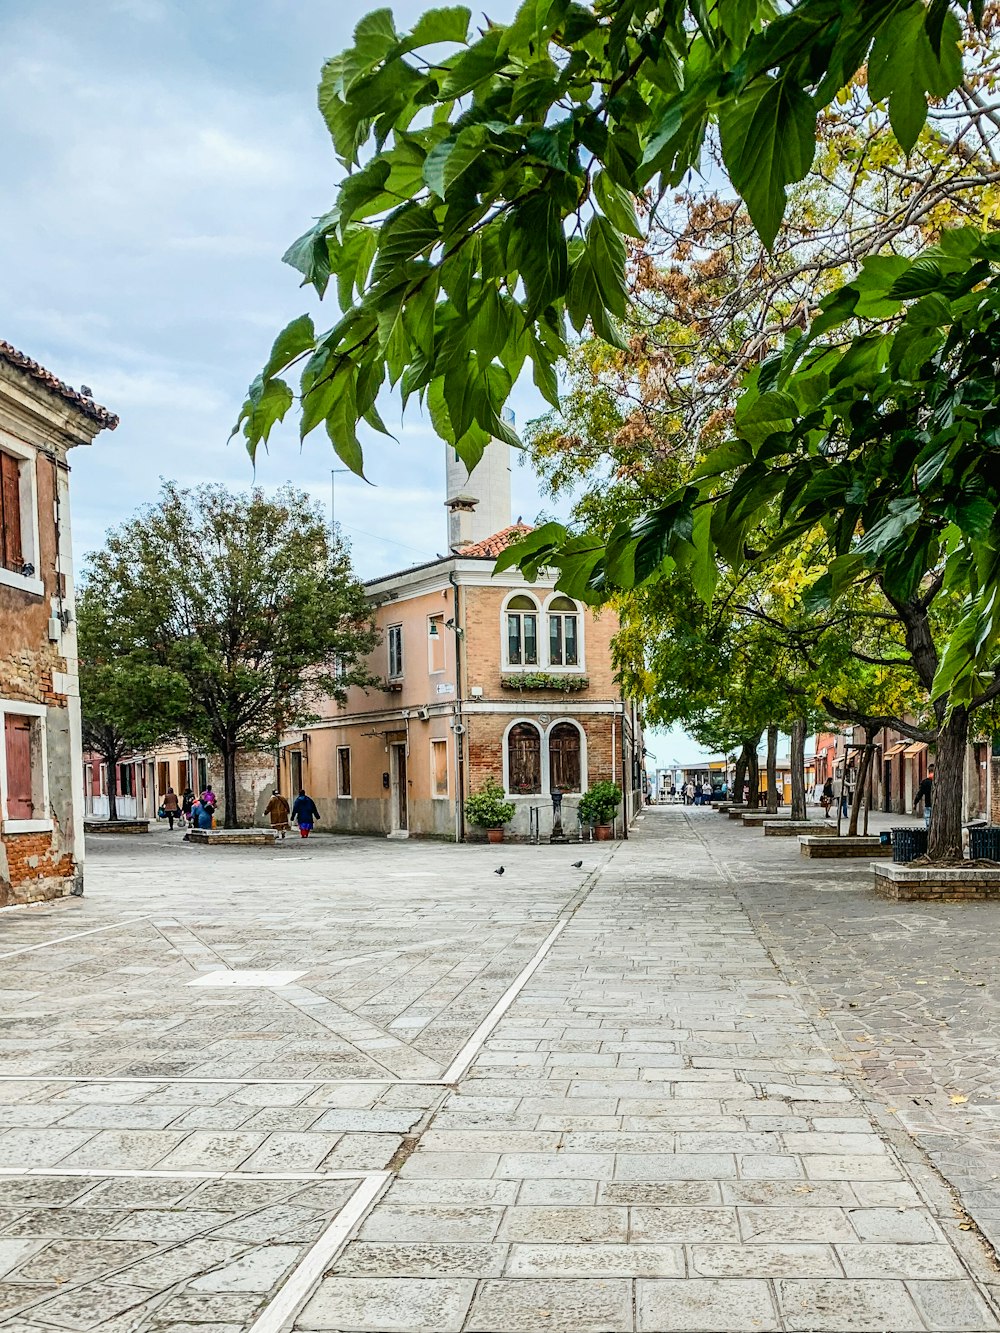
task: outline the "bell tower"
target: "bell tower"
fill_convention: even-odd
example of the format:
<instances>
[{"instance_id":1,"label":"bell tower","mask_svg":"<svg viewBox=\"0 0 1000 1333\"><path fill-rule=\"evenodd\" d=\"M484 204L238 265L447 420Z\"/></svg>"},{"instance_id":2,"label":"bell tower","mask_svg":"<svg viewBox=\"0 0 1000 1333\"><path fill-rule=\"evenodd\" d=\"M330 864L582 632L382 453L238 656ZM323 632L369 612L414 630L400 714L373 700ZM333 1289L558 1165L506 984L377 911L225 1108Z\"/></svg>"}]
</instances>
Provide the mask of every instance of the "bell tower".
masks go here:
<instances>
[{"instance_id":1,"label":"bell tower","mask_svg":"<svg viewBox=\"0 0 1000 1333\"><path fill-rule=\"evenodd\" d=\"M481 460L470 473L455 451L448 447L446 458L446 507L448 511L448 546L452 550L480 541L511 525L511 469L510 444L494 438L487 446ZM505 419L513 424L513 413L505 408Z\"/></svg>"}]
</instances>

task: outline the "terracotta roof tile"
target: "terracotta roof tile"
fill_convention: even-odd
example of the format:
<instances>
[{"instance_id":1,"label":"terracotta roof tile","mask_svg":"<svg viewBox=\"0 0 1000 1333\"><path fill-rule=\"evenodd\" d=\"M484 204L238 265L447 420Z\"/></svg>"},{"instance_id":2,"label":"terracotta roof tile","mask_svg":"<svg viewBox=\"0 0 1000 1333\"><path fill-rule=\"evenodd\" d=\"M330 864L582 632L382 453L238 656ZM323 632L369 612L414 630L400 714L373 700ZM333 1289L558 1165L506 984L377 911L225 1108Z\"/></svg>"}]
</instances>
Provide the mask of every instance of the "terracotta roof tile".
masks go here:
<instances>
[{"instance_id":1,"label":"terracotta roof tile","mask_svg":"<svg viewBox=\"0 0 1000 1333\"><path fill-rule=\"evenodd\" d=\"M519 522L505 528L481 541L458 547L455 553L462 558L495 558L524 534L532 531L532 526Z\"/></svg>"},{"instance_id":2,"label":"terracotta roof tile","mask_svg":"<svg viewBox=\"0 0 1000 1333\"><path fill-rule=\"evenodd\" d=\"M99 423L101 428L115 429L119 423L119 417L59 379L55 375L4 340L0 339L0 359L25 372L45 387L73 405L86 416Z\"/></svg>"}]
</instances>

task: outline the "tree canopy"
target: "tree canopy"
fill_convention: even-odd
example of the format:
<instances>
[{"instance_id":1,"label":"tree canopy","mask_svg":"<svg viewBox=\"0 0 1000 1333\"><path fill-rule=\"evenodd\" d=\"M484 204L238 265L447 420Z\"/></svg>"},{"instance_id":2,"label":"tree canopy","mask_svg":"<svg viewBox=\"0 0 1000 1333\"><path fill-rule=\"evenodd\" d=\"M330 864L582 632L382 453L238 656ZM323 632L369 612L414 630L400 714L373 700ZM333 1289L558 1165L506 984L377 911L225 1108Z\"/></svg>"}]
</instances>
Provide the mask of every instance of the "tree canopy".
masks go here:
<instances>
[{"instance_id":1,"label":"tree canopy","mask_svg":"<svg viewBox=\"0 0 1000 1333\"><path fill-rule=\"evenodd\" d=\"M716 135L722 164L766 245L773 243L786 208L788 187L806 176L815 155L817 119L867 63L870 95L886 105L892 132L906 153L915 145L926 118L928 98L946 98L962 81L961 24L946 0L796 0L777 9L769 0L662 0L524 1L512 22L473 29L468 8L430 9L408 33L398 33L389 9L374 10L358 23L353 46L325 64L318 103L346 174L333 206L284 256L322 296L333 282L343 315L330 329L318 334L307 315L295 320L277 338L265 368L252 384L239 421L252 454L296 399L284 372L302 361L299 389L302 436L324 422L334 448L349 467L363 470L358 421L385 431L375 403L385 380L426 401L435 429L473 467L491 437L516 439L500 410L526 364L548 402L558 403L557 364L568 348L569 326L620 346L627 299L625 240L641 236L636 197L658 199L698 166L709 135ZM983 0L961 8L981 22Z\"/></svg>"},{"instance_id":2,"label":"tree canopy","mask_svg":"<svg viewBox=\"0 0 1000 1333\"><path fill-rule=\"evenodd\" d=\"M87 598L99 611L121 658L121 672L151 666L185 682L184 733L211 744L223 757L226 826L236 825L236 758L241 749L273 748L282 730L308 721L321 697L344 698L349 685L372 683L364 660L378 641L364 589L353 575L345 549L333 539L318 507L303 493L287 486L270 499L259 490L237 495L213 484L187 490L165 482L159 502L108 534L105 545L91 556L86 573Z\"/></svg>"}]
</instances>

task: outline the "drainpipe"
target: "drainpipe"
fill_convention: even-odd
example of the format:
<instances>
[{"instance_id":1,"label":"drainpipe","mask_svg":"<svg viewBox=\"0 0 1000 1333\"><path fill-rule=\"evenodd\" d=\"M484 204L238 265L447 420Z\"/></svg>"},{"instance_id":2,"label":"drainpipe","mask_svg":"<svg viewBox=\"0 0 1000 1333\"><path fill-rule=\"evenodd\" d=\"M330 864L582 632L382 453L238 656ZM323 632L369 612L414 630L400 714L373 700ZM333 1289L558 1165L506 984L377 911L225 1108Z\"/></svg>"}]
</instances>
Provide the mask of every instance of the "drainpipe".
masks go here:
<instances>
[{"instance_id":1,"label":"drainpipe","mask_svg":"<svg viewBox=\"0 0 1000 1333\"><path fill-rule=\"evenodd\" d=\"M454 593L455 651L456 675L456 701L454 714L456 725L463 726L462 715L463 691L462 660L464 629L460 615L460 604L459 587L454 569L449 572L449 580ZM463 732L453 733L456 746L456 772L457 780L456 803L456 842L464 842L465 836L464 792L465 772L464 754L465 738Z\"/></svg>"},{"instance_id":2,"label":"drainpipe","mask_svg":"<svg viewBox=\"0 0 1000 1333\"><path fill-rule=\"evenodd\" d=\"M629 836L629 784L631 780L626 767L625 740L625 722L624 701L622 701L621 750L621 764L624 818L623 823L623 837L626 841ZM634 747L634 733L631 740Z\"/></svg>"}]
</instances>

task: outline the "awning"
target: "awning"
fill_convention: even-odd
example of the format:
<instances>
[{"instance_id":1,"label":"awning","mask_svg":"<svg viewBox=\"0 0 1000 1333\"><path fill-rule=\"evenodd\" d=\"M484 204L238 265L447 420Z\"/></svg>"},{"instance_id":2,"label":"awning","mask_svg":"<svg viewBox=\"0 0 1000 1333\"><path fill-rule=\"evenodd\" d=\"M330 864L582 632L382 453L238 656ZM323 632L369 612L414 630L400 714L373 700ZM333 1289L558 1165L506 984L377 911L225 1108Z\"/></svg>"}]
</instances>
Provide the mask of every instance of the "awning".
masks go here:
<instances>
[{"instance_id":1,"label":"awning","mask_svg":"<svg viewBox=\"0 0 1000 1333\"><path fill-rule=\"evenodd\" d=\"M883 759L891 758L907 749L907 742L899 742L892 745L883 752Z\"/></svg>"},{"instance_id":2,"label":"awning","mask_svg":"<svg viewBox=\"0 0 1000 1333\"><path fill-rule=\"evenodd\" d=\"M928 749L928 744L924 742L914 742L906 747L903 753L907 757L911 757L920 754Z\"/></svg>"}]
</instances>

